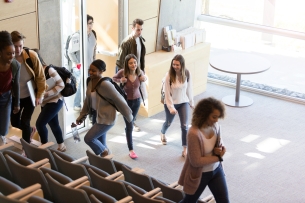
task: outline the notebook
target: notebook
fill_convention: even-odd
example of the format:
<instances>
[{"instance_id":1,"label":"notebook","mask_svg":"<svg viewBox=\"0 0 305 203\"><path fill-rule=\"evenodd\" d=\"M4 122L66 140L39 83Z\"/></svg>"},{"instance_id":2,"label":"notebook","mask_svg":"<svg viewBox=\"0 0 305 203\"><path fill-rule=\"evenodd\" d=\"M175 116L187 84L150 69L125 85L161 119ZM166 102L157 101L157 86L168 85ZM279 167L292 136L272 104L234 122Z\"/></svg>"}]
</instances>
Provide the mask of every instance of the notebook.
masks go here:
<instances>
[{"instance_id":1,"label":"notebook","mask_svg":"<svg viewBox=\"0 0 305 203\"><path fill-rule=\"evenodd\" d=\"M54 78L52 77L50 77L50 78L46 80L46 85L47 83L48 87L46 91L48 91L54 87L56 83L55 82Z\"/></svg>"}]
</instances>

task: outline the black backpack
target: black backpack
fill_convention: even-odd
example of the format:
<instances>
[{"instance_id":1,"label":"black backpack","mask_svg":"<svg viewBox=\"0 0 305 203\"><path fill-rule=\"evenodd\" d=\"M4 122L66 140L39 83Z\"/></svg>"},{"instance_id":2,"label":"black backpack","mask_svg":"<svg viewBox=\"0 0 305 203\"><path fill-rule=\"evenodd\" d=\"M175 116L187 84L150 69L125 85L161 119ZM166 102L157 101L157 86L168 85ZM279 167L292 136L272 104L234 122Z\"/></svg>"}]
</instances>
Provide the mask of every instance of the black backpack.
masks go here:
<instances>
[{"instance_id":1,"label":"black backpack","mask_svg":"<svg viewBox=\"0 0 305 203\"><path fill-rule=\"evenodd\" d=\"M119 111L115 105L115 104L111 102L104 97L97 91L96 87L102 82L106 80L110 82L114 85L115 88L119 93L125 100L126 102L127 100L127 95L125 91L119 87L119 85L110 78L108 77L104 77L100 80L99 81L95 87L96 93L102 98L108 102L118 111ZM87 84L89 83L90 79L87 79Z\"/></svg>"},{"instance_id":2,"label":"black backpack","mask_svg":"<svg viewBox=\"0 0 305 203\"><path fill-rule=\"evenodd\" d=\"M65 85L64 89L61 91L61 95L64 97L68 97L76 93L77 89L76 84L76 79L71 72L64 67L58 67L51 64L45 68L45 73L46 79L50 78L48 71L50 67L54 68L58 73L62 79ZM67 82L67 79L70 79L69 82Z\"/></svg>"}]
</instances>

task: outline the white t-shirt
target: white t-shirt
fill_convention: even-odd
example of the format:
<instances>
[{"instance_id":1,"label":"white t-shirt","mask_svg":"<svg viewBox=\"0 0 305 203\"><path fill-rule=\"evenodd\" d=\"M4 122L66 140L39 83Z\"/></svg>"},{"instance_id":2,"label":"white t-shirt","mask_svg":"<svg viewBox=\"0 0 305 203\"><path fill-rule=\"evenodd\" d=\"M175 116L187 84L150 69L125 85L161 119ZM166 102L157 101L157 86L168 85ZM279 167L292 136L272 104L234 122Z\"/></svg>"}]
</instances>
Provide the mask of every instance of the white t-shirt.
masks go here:
<instances>
[{"instance_id":1,"label":"white t-shirt","mask_svg":"<svg viewBox=\"0 0 305 203\"><path fill-rule=\"evenodd\" d=\"M137 56L138 60L137 63L138 61L138 66L141 67L140 61L141 51L141 45L140 38L138 37L134 40L136 40L137 48Z\"/></svg>"}]
</instances>

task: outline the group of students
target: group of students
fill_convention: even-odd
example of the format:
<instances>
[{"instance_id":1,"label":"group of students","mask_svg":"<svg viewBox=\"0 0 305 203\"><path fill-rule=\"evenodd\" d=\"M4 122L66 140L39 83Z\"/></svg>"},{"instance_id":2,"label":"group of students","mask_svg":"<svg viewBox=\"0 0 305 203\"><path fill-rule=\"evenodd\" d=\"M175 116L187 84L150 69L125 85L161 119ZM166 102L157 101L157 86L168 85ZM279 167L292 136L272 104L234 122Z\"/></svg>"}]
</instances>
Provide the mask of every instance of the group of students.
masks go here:
<instances>
[{"instance_id":1,"label":"group of students","mask_svg":"<svg viewBox=\"0 0 305 203\"><path fill-rule=\"evenodd\" d=\"M45 73L45 67L47 66L39 55L33 50L27 50L23 47L25 37L22 33L15 31L9 33L6 31L0 31L0 106L1 110L0 123L0 134L3 142L7 142L5 137L8 132L9 124L22 130L22 138L29 143L37 129L42 144L47 143L48 141L48 130L46 126L48 123L58 143L58 150L62 151L66 150L61 129L58 120L58 113L63 104L63 99L60 92L64 87L64 83L54 68L49 68L47 73ZM30 123L35 107L41 104L41 111L36 121L36 125L31 127ZM34 106L30 95L30 91L27 84L31 80L32 80L36 89L35 95L36 97ZM47 74L55 80L55 87L48 89L46 82L46 75Z\"/></svg>"},{"instance_id":2,"label":"group of students","mask_svg":"<svg viewBox=\"0 0 305 203\"><path fill-rule=\"evenodd\" d=\"M164 107L166 118L162 126L160 139L163 145L168 143L165 134L177 113L179 115L181 128L182 155L186 160L179 179L179 184L183 185L186 196L181 202L196 202L207 185L218 202L229 202L227 186L221 162L226 150L220 138L220 129L217 122L219 118L223 118L225 113L224 105L219 101L213 98L202 99L195 107L192 91L192 80L191 73L185 68L185 61L182 55L176 55L172 60L167 74L165 78L164 88L165 94ZM30 56L23 48L24 35L16 31L9 33L3 30L0 34L0 107L1 111L0 122L0 133L3 138L8 132L9 123L22 130L22 136L27 142L31 142L31 137L36 129L30 126L30 121L35 107L32 105L26 85L27 81L32 79L36 84L37 88L36 97L36 105L41 105L41 112L36 122L36 127L43 145L48 141L48 131L45 124L49 124L58 144L58 150L65 152L66 148L58 120L58 113L64 103L60 92L64 87L64 83L54 68L48 68L48 74L55 79L56 85L47 91L44 69L46 65L34 51L29 50ZM122 83L127 94L127 102L109 80L103 80L103 74L106 70L106 63L98 58L91 63L88 71L90 79L87 86L86 96L79 116L76 120L76 124L81 124L90 112L95 112L93 125L85 135L84 142L98 155L104 157L111 153L106 143L106 133L115 124L117 108L123 116L126 125L125 130L130 157L134 159L138 157L134 150L132 138L133 124L141 103L141 96L139 90L140 84L148 79L138 65L138 58L133 54L128 54L124 61L124 68L118 71L113 77L114 82ZM192 127L188 130L189 120L189 110L193 108ZM28 64L28 57L33 64Z\"/></svg>"}]
</instances>

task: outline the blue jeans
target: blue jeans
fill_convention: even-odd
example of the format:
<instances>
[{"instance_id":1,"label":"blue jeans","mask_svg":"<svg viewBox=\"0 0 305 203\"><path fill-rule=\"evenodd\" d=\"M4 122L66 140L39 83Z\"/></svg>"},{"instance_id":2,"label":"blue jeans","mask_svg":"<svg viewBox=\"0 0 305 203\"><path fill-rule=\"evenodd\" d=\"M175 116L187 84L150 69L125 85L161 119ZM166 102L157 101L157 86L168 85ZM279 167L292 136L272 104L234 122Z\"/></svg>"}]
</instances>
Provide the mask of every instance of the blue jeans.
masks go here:
<instances>
[{"instance_id":1,"label":"blue jeans","mask_svg":"<svg viewBox=\"0 0 305 203\"><path fill-rule=\"evenodd\" d=\"M195 194L191 195L185 194L185 195L184 199L179 203L196 203L206 186L208 186L212 193L217 203L229 203L229 198L227 186L225 176L223 170L222 165L220 165L213 171L207 172L203 172L202 174L201 181L199 185Z\"/></svg>"},{"instance_id":2,"label":"blue jeans","mask_svg":"<svg viewBox=\"0 0 305 203\"><path fill-rule=\"evenodd\" d=\"M84 138L85 143L93 150L96 155L98 155L102 153L106 148L107 150L106 139L106 134L109 129L113 127L113 125L108 125L95 123L87 133Z\"/></svg>"},{"instance_id":3,"label":"blue jeans","mask_svg":"<svg viewBox=\"0 0 305 203\"><path fill-rule=\"evenodd\" d=\"M188 129L188 120L189 104L187 103L182 103L180 104L174 104L174 106L178 113L180 119L180 123L182 134L182 146L187 146L186 137ZM161 132L164 135L171 124L175 116L175 114L171 114L165 103L164 106L164 107L166 115L166 119L162 127Z\"/></svg>"},{"instance_id":4,"label":"blue jeans","mask_svg":"<svg viewBox=\"0 0 305 203\"><path fill-rule=\"evenodd\" d=\"M81 94L82 84L81 73L79 69L75 68L73 68L73 75L74 75L76 79L78 84L77 89L77 91L74 98L74 107L81 107Z\"/></svg>"},{"instance_id":5,"label":"blue jeans","mask_svg":"<svg viewBox=\"0 0 305 203\"><path fill-rule=\"evenodd\" d=\"M30 96L25 98L20 99L20 110L17 114L13 114L13 108L12 106L11 117L11 125L22 130L22 137L26 142L31 143L30 138L32 131L32 129L30 125L31 118L35 108L32 103L31 97ZM12 101L13 104L15 100L15 99L13 96Z\"/></svg>"},{"instance_id":6,"label":"blue jeans","mask_svg":"<svg viewBox=\"0 0 305 203\"><path fill-rule=\"evenodd\" d=\"M0 131L0 136L4 136L8 134L8 130L10 122L10 115L11 111L12 101L11 91L7 91L7 92L0 94Z\"/></svg>"},{"instance_id":7,"label":"blue jeans","mask_svg":"<svg viewBox=\"0 0 305 203\"><path fill-rule=\"evenodd\" d=\"M125 131L126 135L127 143L129 150L133 150L132 134L133 128L133 123L138 112L140 107L141 99L139 98L132 100L127 100L127 103L131 110L132 110L133 120L130 122L128 122L124 116L124 120L126 125Z\"/></svg>"},{"instance_id":8,"label":"blue jeans","mask_svg":"<svg viewBox=\"0 0 305 203\"><path fill-rule=\"evenodd\" d=\"M63 138L62 131L59 124L58 117L58 113L62 107L63 105L63 101L59 99L57 103L49 103L45 104L45 106L41 108L41 112L38 117L36 123L36 127L40 137L42 145L48 142L48 130L46 126L48 123L58 144L64 143Z\"/></svg>"}]
</instances>

